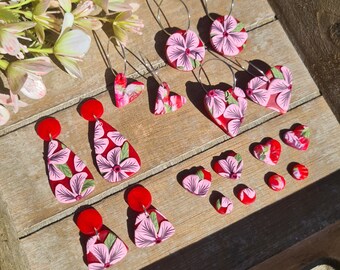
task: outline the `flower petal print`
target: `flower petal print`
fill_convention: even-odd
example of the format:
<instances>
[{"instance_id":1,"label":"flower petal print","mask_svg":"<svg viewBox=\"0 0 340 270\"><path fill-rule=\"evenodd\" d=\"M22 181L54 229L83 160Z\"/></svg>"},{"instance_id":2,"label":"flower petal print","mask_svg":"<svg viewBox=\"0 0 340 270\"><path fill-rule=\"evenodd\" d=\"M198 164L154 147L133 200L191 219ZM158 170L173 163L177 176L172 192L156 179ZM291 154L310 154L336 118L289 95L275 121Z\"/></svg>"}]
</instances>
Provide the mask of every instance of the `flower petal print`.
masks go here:
<instances>
[{"instance_id":1,"label":"flower petal print","mask_svg":"<svg viewBox=\"0 0 340 270\"><path fill-rule=\"evenodd\" d=\"M238 23L231 15L223 17L223 23L218 19L214 21L212 25L210 34L213 47L219 52L223 54L223 55L234 56L238 54L240 50L238 48L242 46L246 41L249 35L245 32L231 32L236 28Z\"/></svg>"},{"instance_id":2,"label":"flower petal print","mask_svg":"<svg viewBox=\"0 0 340 270\"><path fill-rule=\"evenodd\" d=\"M92 245L90 248L90 252L96 257L99 262L97 263L91 263L88 265L88 269L91 270L103 270L107 268L108 268L121 260L125 257L127 253L127 249L124 243L118 238L116 238L116 239L110 251L109 251L107 246L106 245L101 243Z\"/></svg>"},{"instance_id":3,"label":"flower petal print","mask_svg":"<svg viewBox=\"0 0 340 270\"><path fill-rule=\"evenodd\" d=\"M243 166L243 161L242 159L239 163L235 158L236 157L229 156L225 159L219 160L218 163L220 165L224 172L220 172L219 174L224 177L226 177L232 179L239 179L241 176L241 174Z\"/></svg>"},{"instance_id":4,"label":"flower petal print","mask_svg":"<svg viewBox=\"0 0 340 270\"><path fill-rule=\"evenodd\" d=\"M100 172L105 175L103 176L107 181L112 182L117 182L125 179L129 177L128 173L133 173L137 172L140 168L140 166L135 158L128 158L121 162L120 158L121 152L121 147L117 147L109 151L107 155L107 160L101 155L97 155L96 159Z\"/></svg>"},{"instance_id":5,"label":"flower petal print","mask_svg":"<svg viewBox=\"0 0 340 270\"><path fill-rule=\"evenodd\" d=\"M224 117L232 120L228 122L228 131L230 136L235 137L239 132L240 127L243 120L245 111L247 107L247 102L245 98L239 97L238 100L239 105L233 104L229 105L226 109L224 113Z\"/></svg>"},{"instance_id":6,"label":"flower petal print","mask_svg":"<svg viewBox=\"0 0 340 270\"><path fill-rule=\"evenodd\" d=\"M64 173L55 165L61 164L65 164L68 160L70 153L70 149L66 148L62 149L57 152L55 152L58 146L58 142L52 139L49 143L47 159L49 178L49 179L53 181L60 180L64 179L65 177Z\"/></svg>"},{"instance_id":7,"label":"flower petal print","mask_svg":"<svg viewBox=\"0 0 340 270\"><path fill-rule=\"evenodd\" d=\"M213 116L215 118L216 118L222 115L226 108L225 98L225 94L222 90L216 89L212 90L211 89L205 97L205 103L206 103L209 110Z\"/></svg>"},{"instance_id":8,"label":"flower petal print","mask_svg":"<svg viewBox=\"0 0 340 270\"><path fill-rule=\"evenodd\" d=\"M99 139L99 138L103 137L104 134L104 130L102 126L102 122L98 120L97 120L95 124L94 137L95 139Z\"/></svg>"},{"instance_id":9,"label":"flower petal print","mask_svg":"<svg viewBox=\"0 0 340 270\"><path fill-rule=\"evenodd\" d=\"M245 195L246 196L251 199L255 197L256 194L254 190L250 188L246 188L242 190L240 194L240 199L241 201L244 200Z\"/></svg>"},{"instance_id":10,"label":"flower petal print","mask_svg":"<svg viewBox=\"0 0 340 270\"><path fill-rule=\"evenodd\" d=\"M235 87L234 90L234 94L239 97L245 98L246 96L244 92L241 88L237 87Z\"/></svg>"},{"instance_id":11,"label":"flower petal print","mask_svg":"<svg viewBox=\"0 0 340 270\"><path fill-rule=\"evenodd\" d=\"M200 182L200 178L196 175L188 175L183 181L183 187L190 192L196 195L203 197L207 194L211 185L211 181L210 181L203 179Z\"/></svg>"},{"instance_id":12,"label":"flower petal print","mask_svg":"<svg viewBox=\"0 0 340 270\"><path fill-rule=\"evenodd\" d=\"M270 93L269 92L266 88L267 88L268 80L265 76L258 76L260 77L256 77L249 81L248 85L248 89L246 91L247 95L255 102L263 106L266 106L268 102L270 97Z\"/></svg>"},{"instance_id":13,"label":"flower petal print","mask_svg":"<svg viewBox=\"0 0 340 270\"><path fill-rule=\"evenodd\" d=\"M64 203L70 203L78 201L85 197L89 194L94 190L94 186L89 186L86 190L82 191L85 181L88 175L87 173L83 172L82 173L78 173L72 176L70 183L71 190L67 189L64 185L60 184L57 185L55 191L55 195L58 201Z\"/></svg>"},{"instance_id":14,"label":"flower petal print","mask_svg":"<svg viewBox=\"0 0 340 270\"><path fill-rule=\"evenodd\" d=\"M76 155L74 157L74 166L76 171L78 172L82 172L85 167L85 165L83 161Z\"/></svg>"},{"instance_id":15,"label":"flower petal print","mask_svg":"<svg viewBox=\"0 0 340 270\"><path fill-rule=\"evenodd\" d=\"M116 131L112 132L108 132L107 137L110 138L113 143L117 146L122 146L123 144L126 140L126 139L120 132Z\"/></svg>"},{"instance_id":16,"label":"flower petal print","mask_svg":"<svg viewBox=\"0 0 340 270\"><path fill-rule=\"evenodd\" d=\"M137 247L148 247L164 241L171 237L174 234L175 230L171 223L170 222L165 220L160 223L158 232L156 232L156 229L150 217L148 216L142 220L138 226L135 231L135 243Z\"/></svg>"},{"instance_id":17,"label":"flower petal print","mask_svg":"<svg viewBox=\"0 0 340 270\"><path fill-rule=\"evenodd\" d=\"M195 68L192 63L192 61L202 61L205 55L205 50L203 46L199 46L200 41L197 35L193 31L189 30L185 34L185 39L181 33L176 33L170 36L166 43L167 47L167 55L171 63L176 61L176 67L184 70L185 71L189 71Z\"/></svg>"}]
</instances>

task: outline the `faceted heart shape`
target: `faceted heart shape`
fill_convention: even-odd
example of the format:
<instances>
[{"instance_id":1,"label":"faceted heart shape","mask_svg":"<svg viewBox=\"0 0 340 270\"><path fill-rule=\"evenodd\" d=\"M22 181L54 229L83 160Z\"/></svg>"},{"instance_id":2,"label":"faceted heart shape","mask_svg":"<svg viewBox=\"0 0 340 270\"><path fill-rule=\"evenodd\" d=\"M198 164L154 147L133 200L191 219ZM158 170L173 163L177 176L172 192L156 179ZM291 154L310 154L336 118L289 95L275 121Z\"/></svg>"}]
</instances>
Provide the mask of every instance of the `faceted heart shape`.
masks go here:
<instances>
[{"instance_id":1,"label":"faceted heart shape","mask_svg":"<svg viewBox=\"0 0 340 270\"><path fill-rule=\"evenodd\" d=\"M219 174L220 176L235 180L240 178L241 176L242 171L243 167L243 161L241 155L231 151L226 158L222 158L213 164L213 168L215 172Z\"/></svg>"},{"instance_id":2,"label":"faceted heart shape","mask_svg":"<svg viewBox=\"0 0 340 270\"><path fill-rule=\"evenodd\" d=\"M216 201L215 207L216 211L221 214L228 214L232 212L233 208L233 202L228 198L224 196L220 198Z\"/></svg>"},{"instance_id":3,"label":"faceted heart shape","mask_svg":"<svg viewBox=\"0 0 340 270\"><path fill-rule=\"evenodd\" d=\"M186 98L177 94L170 94L170 89L169 85L165 82L164 82L159 86L156 101L154 113L156 115L160 115L175 111L181 108L186 102Z\"/></svg>"},{"instance_id":4,"label":"faceted heart shape","mask_svg":"<svg viewBox=\"0 0 340 270\"><path fill-rule=\"evenodd\" d=\"M274 174L269 178L268 183L269 186L272 190L277 191L283 190L286 184L286 182L283 176L276 174Z\"/></svg>"},{"instance_id":5,"label":"faceted heart shape","mask_svg":"<svg viewBox=\"0 0 340 270\"><path fill-rule=\"evenodd\" d=\"M281 151L281 146L279 142L277 140L273 139L269 139L263 144L260 143L255 146L253 150L253 153L256 158L270 165L275 165L277 164L280 157Z\"/></svg>"},{"instance_id":6,"label":"faceted heart shape","mask_svg":"<svg viewBox=\"0 0 340 270\"><path fill-rule=\"evenodd\" d=\"M244 204L248 205L253 203L256 199L256 194L254 190L246 186L241 189L240 190L237 195L238 199Z\"/></svg>"},{"instance_id":7,"label":"faceted heart shape","mask_svg":"<svg viewBox=\"0 0 340 270\"><path fill-rule=\"evenodd\" d=\"M188 191L193 194L201 197L205 197L207 194L211 185L211 173L204 169L201 169L196 172L196 174L192 174L185 177L182 183L183 187Z\"/></svg>"},{"instance_id":8,"label":"faceted heart shape","mask_svg":"<svg viewBox=\"0 0 340 270\"><path fill-rule=\"evenodd\" d=\"M309 174L309 172L307 167L301 164L295 164L292 168L292 169L290 173L296 180L303 180L307 178Z\"/></svg>"},{"instance_id":9,"label":"faceted heart shape","mask_svg":"<svg viewBox=\"0 0 340 270\"><path fill-rule=\"evenodd\" d=\"M219 89L214 89L209 91L206 95L204 101L205 107L212 120L226 133L231 137L235 137L239 132L239 130L244 118L245 112L247 108L247 102L245 98L245 95L242 89L235 87L235 89L231 88L226 91L223 91Z\"/></svg>"},{"instance_id":10,"label":"faceted heart shape","mask_svg":"<svg viewBox=\"0 0 340 270\"><path fill-rule=\"evenodd\" d=\"M130 103L136 99L142 92L144 88L144 84L142 82L136 81L129 84L127 83L127 79L125 75L126 74L120 73L116 76L114 83L115 100L116 104L117 107L120 108Z\"/></svg>"},{"instance_id":11,"label":"faceted heart shape","mask_svg":"<svg viewBox=\"0 0 340 270\"><path fill-rule=\"evenodd\" d=\"M283 141L288 145L298 150L307 150L310 142L310 129L308 126L302 125L298 125L292 130L286 131L283 137Z\"/></svg>"},{"instance_id":12,"label":"faceted heart shape","mask_svg":"<svg viewBox=\"0 0 340 270\"><path fill-rule=\"evenodd\" d=\"M268 71L265 76L259 76L254 78L248 82L248 87L246 91L247 96L253 101L258 104L262 106L266 107L279 112L282 114L286 113L288 110L291 98L292 84L292 75L290 71L287 67L283 66L275 66Z\"/></svg>"}]
</instances>

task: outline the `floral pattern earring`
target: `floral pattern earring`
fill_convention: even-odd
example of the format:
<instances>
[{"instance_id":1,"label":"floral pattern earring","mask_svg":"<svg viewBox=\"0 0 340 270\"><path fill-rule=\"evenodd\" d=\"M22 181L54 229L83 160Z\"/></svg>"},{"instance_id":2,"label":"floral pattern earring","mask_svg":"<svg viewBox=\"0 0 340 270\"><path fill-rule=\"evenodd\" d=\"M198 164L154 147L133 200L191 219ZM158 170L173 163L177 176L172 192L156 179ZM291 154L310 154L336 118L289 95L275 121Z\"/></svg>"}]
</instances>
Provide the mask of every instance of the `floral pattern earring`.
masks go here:
<instances>
[{"instance_id":1,"label":"floral pattern earring","mask_svg":"<svg viewBox=\"0 0 340 270\"><path fill-rule=\"evenodd\" d=\"M104 111L102 103L95 99L89 99L81 104L80 111L81 116L90 122L89 130L93 132L90 136L93 139L92 144L96 159L96 163L100 173L108 182L115 183L127 179L139 171L141 165L141 161L136 151L123 135L106 122L100 118Z\"/></svg>"},{"instance_id":2,"label":"floral pattern earring","mask_svg":"<svg viewBox=\"0 0 340 270\"><path fill-rule=\"evenodd\" d=\"M208 17L213 22L211 26L210 33L210 42L214 50L223 56L236 56L244 49L248 36L243 24L236 19L231 14L234 4L234 0L232 0L231 7L228 15L218 17L217 19L213 19L209 14L208 9L208 0L204 0L205 9Z\"/></svg>"},{"instance_id":3,"label":"floral pattern earring","mask_svg":"<svg viewBox=\"0 0 340 270\"><path fill-rule=\"evenodd\" d=\"M36 127L36 131L39 137L45 141L45 149L47 149L47 153L45 153L45 161L47 169L49 182L52 191L58 201L62 203L71 203L76 202L89 195L95 189L95 182L91 173L83 161L72 151L68 147L58 140L56 139L59 135L61 131L61 127L59 121L53 117L48 117L37 123Z\"/></svg>"}]
</instances>

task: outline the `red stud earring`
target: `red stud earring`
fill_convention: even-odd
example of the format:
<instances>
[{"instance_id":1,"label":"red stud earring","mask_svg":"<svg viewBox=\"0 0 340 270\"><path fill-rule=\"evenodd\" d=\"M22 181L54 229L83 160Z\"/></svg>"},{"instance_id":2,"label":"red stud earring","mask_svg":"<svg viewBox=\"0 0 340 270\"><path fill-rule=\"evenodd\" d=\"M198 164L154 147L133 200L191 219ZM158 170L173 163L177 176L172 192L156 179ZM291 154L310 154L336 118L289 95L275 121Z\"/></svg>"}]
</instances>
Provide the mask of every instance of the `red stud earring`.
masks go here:
<instances>
[{"instance_id":1,"label":"red stud earring","mask_svg":"<svg viewBox=\"0 0 340 270\"><path fill-rule=\"evenodd\" d=\"M87 196L94 190L95 182L91 173L82 160L73 152L61 142L56 139L59 135L61 131L61 127L59 121L51 116L37 123L36 127L36 131L40 138L44 140L47 151L45 154L45 160L48 174L49 184L57 200L62 203L73 203Z\"/></svg>"}]
</instances>

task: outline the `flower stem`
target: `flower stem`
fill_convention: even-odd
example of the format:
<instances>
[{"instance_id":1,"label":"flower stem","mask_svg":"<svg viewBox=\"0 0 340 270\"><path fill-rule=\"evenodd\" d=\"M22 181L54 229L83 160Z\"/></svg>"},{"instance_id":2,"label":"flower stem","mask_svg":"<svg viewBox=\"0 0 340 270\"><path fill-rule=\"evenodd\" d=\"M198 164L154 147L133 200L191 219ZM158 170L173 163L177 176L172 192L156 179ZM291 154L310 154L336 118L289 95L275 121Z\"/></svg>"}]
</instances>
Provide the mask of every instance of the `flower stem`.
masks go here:
<instances>
[{"instance_id":1,"label":"flower stem","mask_svg":"<svg viewBox=\"0 0 340 270\"><path fill-rule=\"evenodd\" d=\"M11 12L21 14L23 15L28 19L32 20L33 15L32 12L28 11L23 11L15 9L13 10L11 10Z\"/></svg>"},{"instance_id":2,"label":"flower stem","mask_svg":"<svg viewBox=\"0 0 340 270\"><path fill-rule=\"evenodd\" d=\"M0 60L0 69L5 70L6 70L9 64L9 62L5 60Z\"/></svg>"},{"instance_id":3,"label":"flower stem","mask_svg":"<svg viewBox=\"0 0 340 270\"><path fill-rule=\"evenodd\" d=\"M11 5L9 5L2 8L7 9L8 9L20 7L29 3L33 2L35 0L28 0L21 2L17 4Z\"/></svg>"},{"instance_id":4,"label":"flower stem","mask_svg":"<svg viewBox=\"0 0 340 270\"><path fill-rule=\"evenodd\" d=\"M104 17L89 16L87 17L91 18L96 19L106 22L111 22L113 21Z\"/></svg>"},{"instance_id":5,"label":"flower stem","mask_svg":"<svg viewBox=\"0 0 340 270\"><path fill-rule=\"evenodd\" d=\"M53 48L28 48L26 49L30 52L42 53L53 54Z\"/></svg>"}]
</instances>

